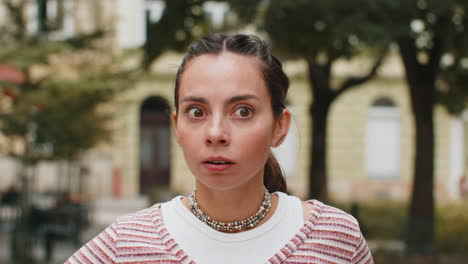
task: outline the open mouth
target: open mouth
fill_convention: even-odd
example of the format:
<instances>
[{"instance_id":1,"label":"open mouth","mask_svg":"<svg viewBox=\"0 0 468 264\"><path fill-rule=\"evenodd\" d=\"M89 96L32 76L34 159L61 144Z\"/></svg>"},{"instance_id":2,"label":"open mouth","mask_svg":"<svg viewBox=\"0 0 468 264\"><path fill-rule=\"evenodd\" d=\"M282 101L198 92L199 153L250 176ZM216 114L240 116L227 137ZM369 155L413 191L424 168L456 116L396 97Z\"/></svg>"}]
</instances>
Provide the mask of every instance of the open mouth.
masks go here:
<instances>
[{"instance_id":1,"label":"open mouth","mask_svg":"<svg viewBox=\"0 0 468 264\"><path fill-rule=\"evenodd\" d=\"M233 162L225 161L205 161L204 163L216 165L220 165L233 164Z\"/></svg>"}]
</instances>

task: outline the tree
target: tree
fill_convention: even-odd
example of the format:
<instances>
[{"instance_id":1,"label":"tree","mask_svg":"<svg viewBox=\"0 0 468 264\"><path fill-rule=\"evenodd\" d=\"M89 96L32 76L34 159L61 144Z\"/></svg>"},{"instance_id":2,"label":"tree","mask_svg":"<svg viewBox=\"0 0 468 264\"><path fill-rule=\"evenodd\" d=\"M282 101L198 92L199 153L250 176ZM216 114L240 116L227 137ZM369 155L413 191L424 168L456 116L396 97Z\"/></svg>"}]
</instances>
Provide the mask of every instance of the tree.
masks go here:
<instances>
[{"instance_id":1,"label":"tree","mask_svg":"<svg viewBox=\"0 0 468 264\"><path fill-rule=\"evenodd\" d=\"M48 40L48 27L44 26L37 34L25 35L24 9L27 1L5 1L9 22L2 25L0 41L2 48L0 52L0 90L3 98L0 108L0 131L10 144L7 153L17 159L22 164L19 176L21 183L21 209L22 215L17 224L17 235L12 236L13 255L21 263L32 262L31 249L31 204L30 197L31 191L30 180L33 175L27 171L42 160L65 160L69 162L77 160L84 152L110 136L109 124L110 114L99 107L110 102L115 94L133 81L137 71L122 71L115 57L96 45L103 33L99 31L81 35L61 41ZM48 1L41 0L42 5Z\"/></svg>"},{"instance_id":2,"label":"tree","mask_svg":"<svg viewBox=\"0 0 468 264\"><path fill-rule=\"evenodd\" d=\"M468 79L468 37L465 30L468 26L468 2L464 0L453 0L443 1L433 0L397 1L391 0L369 1L280 1L270 0L266 12L264 29L268 32L274 44L289 53L305 59L308 64L308 73L314 97L311 113L313 120L312 136L313 142L311 158L311 197L326 197L326 114L334 99L354 85L348 85L367 78L351 78L333 89L330 85L331 67L336 58L348 58L359 52L361 47L371 45L376 47L385 46L392 42L398 46L406 75L416 127L415 144L416 152L412 194L409 211L407 245L410 252L432 252L434 243L434 143L433 108L436 103L444 104L448 111L455 114L465 109L467 101L468 90L465 84ZM371 77L379 64L378 59L367 77ZM356 42L365 45L353 45Z\"/></svg>"},{"instance_id":3,"label":"tree","mask_svg":"<svg viewBox=\"0 0 468 264\"><path fill-rule=\"evenodd\" d=\"M333 1L327 0L313 1L301 0L289 1L271 0L266 8L263 26L277 49L292 57L304 59L307 64L307 73L310 86L313 96L313 102L310 108L310 114L312 118L311 138L312 142L310 161L310 172L309 197L328 201L326 160L327 134L327 126L328 114L331 106L340 95L372 79L376 74L385 56L387 43L385 35L380 26L370 22L376 19L367 7L371 1L362 0L344 1ZM333 76L332 67L340 59L349 59L364 52L375 53L375 59L369 71L362 76L350 76L338 85L332 84Z\"/></svg>"},{"instance_id":4,"label":"tree","mask_svg":"<svg viewBox=\"0 0 468 264\"><path fill-rule=\"evenodd\" d=\"M465 30L468 26L468 2L464 0L449 0L445 1L431 0L407 1L382 0L375 2L375 11L381 19L378 23L384 27L386 32L391 36L398 45L405 72L411 99L411 105L415 120L415 159L413 183L409 212L407 246L410 252L422 253L434 252L434 230L435 226L434 201L434 133L433 108L437 102L445 103L451 112L459 111L466 106L466 89L460 81L467 76L465 71L468 67L467 54L468 35Z\"/></svg>"},{"instance_id":5,"label":"tree","mask_svg":"<svg viewBox=\"0 0 468 264\"><path fill-rule=\"evenodd\" d=\"M144 57L141 64L147 70L153 62L166 51L172 50L181 52L187 47L189 43L210 31L209 23L203 10L203 4L207 0L166 0L164 10L160 20L156 22L151 22L147 15L147 22L146 41L143 47L144 51Z\"/></svg>"}]
</instances>

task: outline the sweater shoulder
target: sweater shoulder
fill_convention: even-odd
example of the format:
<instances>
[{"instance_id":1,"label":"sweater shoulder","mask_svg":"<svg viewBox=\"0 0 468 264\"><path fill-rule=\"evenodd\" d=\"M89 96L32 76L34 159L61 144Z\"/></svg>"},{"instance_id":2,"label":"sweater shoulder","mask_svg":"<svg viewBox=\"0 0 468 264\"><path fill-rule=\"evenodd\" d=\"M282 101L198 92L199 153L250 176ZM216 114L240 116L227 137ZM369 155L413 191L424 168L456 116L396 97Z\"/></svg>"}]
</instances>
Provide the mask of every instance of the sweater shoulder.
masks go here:
<instances>
[{"instance_id":1,"label":"sweater shoulder","mask_svg":"<svg viewBox=\"0 0 468 264\"><path fill-rule=\"evenodd\" d=\"M160 204L156 204L151 207L140 211L119 217L109 226L96 237L90 241L72 256L66 263L151 263L155 262L179 263L179 260L171 250L172 242L164 227L161 215Z\"/></svg>"},{"instance_id":2,"label":"sweater shoulder","mask_svg":"<svg viewBox=\"0 0 468 264\"><path fill-rule=\"evenodd\" d=\"M115 222L119 224L135 221L150 221L150 222L159 220L161 217L161 203L157 203L149 207L136 212L131 213L118 217Z\"/></svg>"},{"instance_id":3,"label":"sweater shoulder","mask_svg":"<svg viewBox=\"0 0 468 264\"><path fill-rule=\"evenodd\" d=\"M161 213L161 204L156 204L148 208L134 213L119 217L115 222L116 236L116 250L118 253L119 259L125 263L132 262L145 261L145 263L151 263L151 261L167 261L175 263L179 263L179 259L176 255L175 249L176 249L174 240L172 239L164 225Z\"/></svg>"},{"instance_id":4,"label":"sweater shoulder","mask_svg":"<svg viewBox=\"0 0 468 264\"><path fill-rule=\"evenodd\" d=\"M339 233L341 235L345 234L356 238L356 242L362 235L360 229L359 224L355 217L338 208L325 204L317 200L307 200L308 203L312 204L312 211L309 219L315 223L315 229Z\"/></svg>"},{"instance_id":5,"label":"sweater shoulder","mask_svg":"<svg viewBox=\"0 0 468 264\"><path fill-rule=\"evenodd\" d=\"M141 233L145 233L150 234L153 236L161 232L159 230L163 225L162 217L160 207L161 209L161 204L157 203L150 207L139 211L118 217L113 224L113 225L116 230L117 236L120 237L123 235L136 232Z\"/></svg>"}]
</instances>

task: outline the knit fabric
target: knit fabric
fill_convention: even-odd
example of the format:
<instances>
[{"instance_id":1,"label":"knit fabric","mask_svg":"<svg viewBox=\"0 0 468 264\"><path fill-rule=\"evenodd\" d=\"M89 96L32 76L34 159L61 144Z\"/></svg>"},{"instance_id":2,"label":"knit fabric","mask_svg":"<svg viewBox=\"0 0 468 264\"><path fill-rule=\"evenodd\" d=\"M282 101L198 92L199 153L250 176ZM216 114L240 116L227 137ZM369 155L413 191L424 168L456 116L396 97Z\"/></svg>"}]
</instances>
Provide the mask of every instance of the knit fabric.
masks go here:
<instances>
[{"instance_id":1,"label":"knit fabric","mask_svg":"<svg viewBox=\"0 0 468 264\"><path fill-rule=\"evenodd\" d=\"M150 208L119 218L99 235L85 245L66 261L65 264L86 263L159 263L194 264L194 262L168 233L161 216L161 204L156 204ZM307 201L312 205L312 210L308 220L294 237L278 252L268 260L267 264L300 264L313 263L350 264L373 263L372 257L367 245L360 231L359 226L355 218L336 208L328 206L316 200ZM214 253L208 249L206 253Z\"/></svg>"}]
</instances>

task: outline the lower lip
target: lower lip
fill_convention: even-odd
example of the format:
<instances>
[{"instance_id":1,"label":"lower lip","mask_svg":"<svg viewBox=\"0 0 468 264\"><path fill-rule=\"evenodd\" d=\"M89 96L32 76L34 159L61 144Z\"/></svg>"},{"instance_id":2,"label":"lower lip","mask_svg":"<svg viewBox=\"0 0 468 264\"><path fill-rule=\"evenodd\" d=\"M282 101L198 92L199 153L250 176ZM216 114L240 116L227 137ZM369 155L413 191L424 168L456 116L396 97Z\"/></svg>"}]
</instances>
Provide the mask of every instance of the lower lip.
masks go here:
<instances>
[{"instance_id":1,"label":"lower lip","mask_svg":"<svg viewBox=\"0 0 468 264\"><path fill-rule=\"evenodd\" d=\"M228 169L235 164L217 164L207 163L203 163L203 165L206 169L210 171L214 171L218 172L227 170Z\"/></svg>"}]
</instances>

